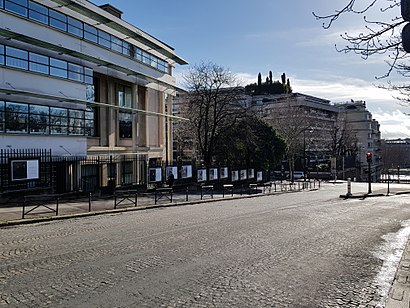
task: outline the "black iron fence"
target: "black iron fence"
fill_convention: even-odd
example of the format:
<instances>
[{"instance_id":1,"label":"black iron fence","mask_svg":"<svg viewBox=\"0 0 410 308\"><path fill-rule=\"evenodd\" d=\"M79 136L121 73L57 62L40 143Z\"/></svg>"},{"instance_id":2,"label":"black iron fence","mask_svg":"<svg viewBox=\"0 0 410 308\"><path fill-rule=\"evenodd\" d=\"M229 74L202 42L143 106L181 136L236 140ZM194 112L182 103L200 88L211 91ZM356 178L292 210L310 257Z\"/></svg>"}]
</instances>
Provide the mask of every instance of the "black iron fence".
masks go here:
<instances>
[{"instance_id":1,"label":"black iron fence","mask_svg":"<svg viewBox=\"0 0 410 308\"><path fill-rule=\"evenodd\" d=\"M52 156L50 150L16 150L8 149L6 150L0 150L0 194L3 196L39 193L46 193L61 194L75 192L112 192L115 187L122 186L147 185L147 162L144 156L136 155L114 155L79 157L66 156Z\"/></svg>"},{"instance_id":2,"label":"black iron fence","mask_svg":"<svg viewBox=\"0 0 410 308\"><path fill-rule=\"evenodd\" d=\"M116 189L137 189L141 191L172 186L174 190L183 189L192 186L200 187L212 185L216 189L221 189L228 184L237 187L248 187L252 183L264 183L272 180L272 173L267 170L261 170L253 167L220 165L205 167L189 161L179 161L167 165L156 161L148 161L146 156L137 154L131 155L107 155L82 157L64 156L53 157L50 150L16 150L9 149L0 151L0 196L16 195L20 196L24 195L43 194L97 193L101 195L106 194L113 195ZM172 181L169 180L172 173Z\"/></svg>"}]
</instances>

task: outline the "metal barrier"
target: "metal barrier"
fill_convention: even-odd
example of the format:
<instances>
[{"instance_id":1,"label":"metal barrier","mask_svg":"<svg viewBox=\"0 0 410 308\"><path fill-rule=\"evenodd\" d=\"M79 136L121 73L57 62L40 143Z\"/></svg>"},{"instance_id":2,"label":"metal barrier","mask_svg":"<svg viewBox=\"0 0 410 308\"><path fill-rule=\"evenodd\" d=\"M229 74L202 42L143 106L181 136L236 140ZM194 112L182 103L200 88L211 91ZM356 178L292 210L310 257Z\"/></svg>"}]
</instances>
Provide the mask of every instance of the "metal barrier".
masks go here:
<instances>
[{"instance_id":1,"label":"metal barrier","mask_svg":"<svg viewBox=\"0 0 410 308\"><path fill-rule=\"evenodd\" d=\"M172 204L173 193L173 189L171 188L156 188L155 191L155 203L156 205L158 201L163 198L167 198Z\"/></svg>"},{"instance_id":2,"label":"metal barrier","mask_svg":"<svg viewBox=\"0 0 410 308\"><path fill-rule=\"evenodd\" d=\"M29 195L24 197L24 199L22 211L22 218L24 219L26 215L41 207L42 207L50 211L50 213L55 213L56 217L58 215L59 197L55 195ZM55 208L51 208L51 204L55 202ZM26 211L27 207L31 207L30 209Z\"/></svg>"},{"instance_id":3,"label":"metal barrier","mask_svg":"<svg viewBox=\"0 0 410 308\"><path fill-rule=\"evenodd\" d=\"M138 191L134 190L116 190L114 196L114 209L115 209L121 204L131 204L137 207L138 203Z\"/></svg>"}]
</instances>

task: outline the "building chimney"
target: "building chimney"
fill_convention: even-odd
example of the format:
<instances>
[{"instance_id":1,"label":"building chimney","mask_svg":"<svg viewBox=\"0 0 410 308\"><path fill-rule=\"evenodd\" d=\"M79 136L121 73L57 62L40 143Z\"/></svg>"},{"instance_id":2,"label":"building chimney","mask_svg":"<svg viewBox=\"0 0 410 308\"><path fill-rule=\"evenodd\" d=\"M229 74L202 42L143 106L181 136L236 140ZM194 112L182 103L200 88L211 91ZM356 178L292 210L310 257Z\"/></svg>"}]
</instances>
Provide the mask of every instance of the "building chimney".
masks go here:
<instances>
[{"instance_id":1,"label":"building chimney","mask_svg":"<svg viewBox=\"0 0 410 308\"><path fill-rule=\"evenodd\" d=\"M113 6L109 4L103 4L105 5L100 5L99 7L104 10L120 19L122 18L122 14L123 12Z\"/></svg>"}]
</instances>

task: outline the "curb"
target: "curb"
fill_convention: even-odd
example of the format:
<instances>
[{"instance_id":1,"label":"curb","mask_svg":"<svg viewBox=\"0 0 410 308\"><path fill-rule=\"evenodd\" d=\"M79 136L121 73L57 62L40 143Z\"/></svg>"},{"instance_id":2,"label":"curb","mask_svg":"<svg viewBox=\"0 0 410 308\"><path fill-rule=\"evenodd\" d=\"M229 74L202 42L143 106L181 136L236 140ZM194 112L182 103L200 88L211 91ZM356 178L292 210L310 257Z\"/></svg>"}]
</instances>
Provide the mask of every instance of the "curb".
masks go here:
<instances>
[{"instance_id":1,"label":"curb","mask_svg":"<svg viewBox=\"0 0 410 308\"><path fill-rule=\"evenodd\" d=\"M386 303L385 308L408 308L410 303L410 241L408 241L404 250L396 273L394 279L393 283L390 289Z\"/></svg>"},{"instance_id":2,"label":"curb","mask_svg":"<svg viewBox=\"0 0 410 308\"><path fill-rule=\"evenodd\" d=\"M338 196L341 198L348 199L364 199L370 197L379 197L386 196L386 195L381 193L379 194L371 194L355 195L351 195L345 194L347 195L342 195Z\"/></svg>"}]
</instances>

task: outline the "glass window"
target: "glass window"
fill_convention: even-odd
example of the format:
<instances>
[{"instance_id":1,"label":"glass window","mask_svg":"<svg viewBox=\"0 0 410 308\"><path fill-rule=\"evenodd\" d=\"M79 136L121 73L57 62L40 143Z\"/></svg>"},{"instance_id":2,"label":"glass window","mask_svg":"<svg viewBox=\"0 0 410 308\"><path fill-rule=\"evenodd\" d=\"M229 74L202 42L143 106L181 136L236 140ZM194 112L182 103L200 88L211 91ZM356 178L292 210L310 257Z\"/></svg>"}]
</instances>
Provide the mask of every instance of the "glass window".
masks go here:
<instances>
[{"instance_id":1,"label":"glass window","mask_svg":"<svg viewBox=\"0 0 410 308\"><path fill-rule=\"evenodd\" d=\"M137 47L135 57L137 60L142 62L143 60L142 54L142 50L138 48Z\"/></svg>"},{"instance_id":2,"label":"glass window","mask_svg":"<svg viewBox=\"0 0 410 308\"><path fill-rule=\"evenodd\" d=\"M93 84L93 70L90 68L84 67L85 76L84 81L85 83L89 84Z\"/></svg>"},{"instance_id":3,"label":"glass window","mask_svg":"<svg viewBox=\"0 0 410 308\"><path fill-rule=\"evenodd\" d=\"M84 111L80 110L77 110L69 109L69 134L76 135L84 135L85 132L84 127Z\"/></svg>"},{"instance_id":4,"label":"glass window","mask_svg":"<svg viewBox=\"0 0 410 308\"><path fill-rule=\"evenodd\" d=\"M27 8L28 4L27 5L27 0L6 0L5 3L5 9L11 12L27 17L27 12L28 12Z\"/></svg>"},{"instance_id":5,"label":"glass window","mask_svg":"<svg viewBox=\"0 0 410 308\"><path fill-rule=\"evenodd\" d=\"M30 114L45 115L49 116L49 109L51 109L47 106L35 105L30 105L29 111L30 109Z\"/></svg>"},{"instance_id":6,"label":"glass window","mask_svg":"<svg viewBox=\"0 0 410 308\"><path fill-rule=\"evenodd\" d=\"M97 43L98 41L98 33L96 28L87 24L84 24L84 38L92 42Z\"/></svg>"},{"instance_id":7,"label":"glass window","mask_svg":"<svg viewBox=\"0 0 410 308\"><path fill-rule=\"evenodd\" d=\"M45 74L49 74L49 57L30 52L29 55L30 62L29 65L29 70L35 72L37 72Z\"/></svg>"},{"instance_id":8,"label":"glass window","mask_svg":"<svg viewBox=\"0 0 410 308\"><path fill-rule=\"evenodd\" d=\"M4 65L4 45L1 45L0 43L0 65Z\"/></svg>"},{"instance_id":9,"label":"glass window","mask_svg":"<svg viewBox=\"0 0 410 308\"><path fill-rule=\"evenodd\" d=\"M102 30L98 30L98 44L104 46L108 48L111 48L111 35Z\"/></svg>"},{"instance_id":10,"label":"glass window","mask_svg":"<svg viewBox=\"0 0 410 308\"><path fill-rule=\"evenodd\" d=\"M126 56L134 57L135 55L135 49L133 45L128 43L128 42L123 41L123 54L128 55Z\"/></svg>"},{"instance_id":11,"label":"glass window","mask_svg":"<svg viewBox=\"0 0 410 308\"><path fill-rule=\"evenodd\" d=\"M53 76L64 78L67 78L68 76L67 65L68 65L66 61L60 60L54 58L50 58L50 74Z\"/></svg>"},{"instance_id":12,"label":"glass window","mask_svg":"<svg viewBox=\"0 0 410 308\"><path fill-rule=\"evenodd\" d=\"M118 94L118 106L123 107L132 108L132 91L131 87L124 86L122 85L118 85L117 96Z\"/></svg>"},{"instance_id":13,"label":"glass window","mask_svg":"<svg viewBox=\"0 0 410 308\"><path fill-rule=\"evenodd\" d=\"M122 40L119 39L119 38L112 36L111 37L111 49L121 53L123 52L122 44Z\"/></svg>"},{"instance_id":14,"label":"glass window","mask_svg":"<svg viewBox=\"0 0 410 308\"><path fill-rule=\"evenodd\" d=\"M47 8L32 1L29 1L29 18L40 22L46 24L48 24L48 8Z\"/></svg>"},{"instance_id":15,"label":"glass window","mask_svg":"<svg viewBox=\"0 0 410 308\"><path fill-rule=\"evenodd\" d=\"M122 162L121 163L121 167L122 185L127 184L132 184L133 176L133 162L131 161L124 161Z\"/></svg>"},{"instance_id":16,"label":"glass window","mask_svg":"<svg viewBox=\"0 0 410 308\"><path fill-rule=\"evenodd\" d=\"M85 134L88 136L95 136L95 127L94 114L96 111L91 108L87 108L92 110L88 111L86 111L85 114Z\"/></svg>"},{"instance_id":17,"label":"glass window","mask_svg":"<svg viewBox=\"0 0 410 308\"><path fill-rule=\"evenodd\" d=\"M49 119L48 115L42 115L30 114L29 119L29 121L30 133L41 134L48 134L49 124L48 126Z\"/></svg>"},{"instance_id":18,"label":"glass window","mask_svg":"<svg viewBox=\"0 0 410 308\"><path fill-rule=\"evenodd\" d=\"M68 122L68 110L64 108L52 107L50 107L50 133L53 134L67 134L68 132L68 126L67 128Z\"/></svg>"},{"instance_id":19,"label":"glass window","mask_svg":"<svg viewBox=\"0 0 410 308\"><path fill-rule=\"evenodd\" d=\"M68 32L75 35L79 37L83 37L83 23L80 21L69 16L68 17Z\"/></svg>"},{"instance_id":20,"label":"glass window","mask_svg":"<svg viewBox=\"0 0 410 308\"><path fill-rule=\"evenodd\" d=\"M24 69L28 70L28 52L26 51L11 47L7 46L6 47L6 65L12 67Z\"/></svg>"},{"instance_id":21,"label":"glass window","mask_svg":"<svg viewBox=\"0 0 410 308\"><path fill-rule=\"evenodd\" d=\"M4 8L4 1L2 0L0 0L0 8Z\"/></svg>"},{"instance_id":22,"label":"glass window","mask_svg":"<svg viewBox=\"0 0 410 308\"><path fill-rule=\"evenodd\" d=\"M4 101L0 101L0 132L4 132L5 128L5 103Z\"/></svg>"},{"instance_id":23,"label":"glass window","mask_svg":"<svg viewBox=\"0 0 410 308\"><path fill-rule=\"evenodd\" d=\"M124 112L120 112L119 115L119 132L120 138L132 138L132 113Z\"/></svg>"},{"instance_id":24,"label":"glass window","mask_svg":"<svg viewBox=\"0 0 410 308\"><path fill-rule=\"evenodd\" d=\"M67 117L68 115L68 110L64 108L52 107L50 109L50 115L60 117Z\"/></svg>"},{"instance_id":25,"label":"glass window","mask_svg":"<svg viewBox=\"0 0 410 308\"><path fill-rule=\"evenodd\" d=\"M15 103L7 102L6 105L6 131L16 133L28 133L28 104Z\"/></svg>"},{"instance_id":26,"label":"glass window","mask_svg":"<svg viewBox=\"0 0 410 308\"><path fill-rule=\"evenodd\" d=\"M67 19L66 15L50 9L49 12L50 19L49 21L49 25L55 28L65 31L67 31Z\"/></svg>"},{"instance_id":27,"label":"glass window","mask_svg":"<svg viewBox=\"0 0 410 308\"><path fill-rule=\"evenodd\" d=\"M82 66L71 63L68 63L68 78L72 80L83 82L84 81L84 77L83 68Z\"/></svg>"}]
</instances>

